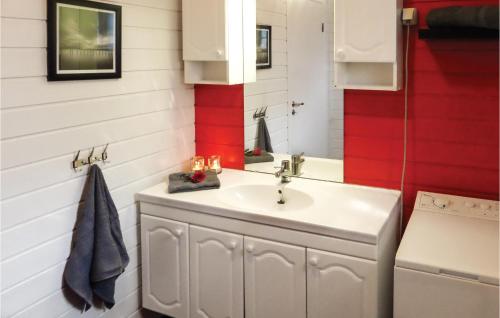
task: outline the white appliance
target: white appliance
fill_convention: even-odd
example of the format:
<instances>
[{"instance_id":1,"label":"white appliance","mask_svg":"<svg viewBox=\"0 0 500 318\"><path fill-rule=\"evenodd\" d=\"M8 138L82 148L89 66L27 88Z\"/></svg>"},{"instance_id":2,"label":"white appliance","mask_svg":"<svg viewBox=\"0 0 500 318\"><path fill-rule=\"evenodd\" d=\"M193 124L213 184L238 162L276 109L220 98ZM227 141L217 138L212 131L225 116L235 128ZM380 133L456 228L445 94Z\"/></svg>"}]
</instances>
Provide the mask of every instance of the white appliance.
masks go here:
<instances>
[{"instance_id":1,"label":"white appliance","mask_svg":"<svg viewBox=\"0 0 500 318\"><path fill-rule=\"evenodd\" d=\"M414 210L407 227L396 256L394 302L394 318L499 318L499 202L424 192L418 192Z\"/></svg>"}]
</instances>

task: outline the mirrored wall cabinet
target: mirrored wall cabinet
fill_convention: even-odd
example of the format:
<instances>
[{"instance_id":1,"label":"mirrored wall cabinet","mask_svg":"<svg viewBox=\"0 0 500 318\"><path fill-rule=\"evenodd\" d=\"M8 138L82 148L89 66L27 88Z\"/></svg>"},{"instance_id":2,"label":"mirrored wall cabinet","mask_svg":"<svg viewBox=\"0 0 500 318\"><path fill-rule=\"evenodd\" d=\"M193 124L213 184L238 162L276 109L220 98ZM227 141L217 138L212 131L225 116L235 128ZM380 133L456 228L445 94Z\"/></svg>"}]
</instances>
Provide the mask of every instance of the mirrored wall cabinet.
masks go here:
<instances>
[{"instance_id":1,"label":"mirrored wall cabinet","mask_svg":"<svg viewBox=\"0 0 500 318\"><path fill-rule=\"evenodd\" d=\"M399 90L402 82L402 30L401 19L402 0L335 0L334 5L334 60L335 64L334 71L334 84L337 88L352 89L385 90Z\"/></svg>"},{"instance_id":2,"label":"mirrored wall cabinet","mask_svg":"<svg viewBox=\"0 0 500 318\"><path fill-rule=\"evenodd\" d=\"M192 84L238 84L255 81L256 77L256 0L182 0L183 8L182 12L183 26L183 56L185 67L185 82Z\"/></svg>"}]
</instances>

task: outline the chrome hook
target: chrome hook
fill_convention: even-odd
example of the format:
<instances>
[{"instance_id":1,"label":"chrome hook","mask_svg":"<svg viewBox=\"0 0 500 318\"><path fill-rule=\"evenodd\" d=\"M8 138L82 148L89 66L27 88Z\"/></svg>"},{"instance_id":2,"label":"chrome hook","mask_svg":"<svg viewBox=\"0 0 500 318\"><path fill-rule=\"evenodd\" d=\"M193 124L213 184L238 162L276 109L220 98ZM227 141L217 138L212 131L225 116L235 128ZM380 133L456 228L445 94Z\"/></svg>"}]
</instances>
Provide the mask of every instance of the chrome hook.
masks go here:
<instances>
[{"instance_id":1,"label":"chrome hook","mask_svg":"<svg viewBox=\"0 0 500 318\"><path fill-rule=\"evenodd\" d=\"M89 154L88 159L88 164L91 165L96 161L96 158L93 157L94 152L95 148L96 147L92 147L92 149Z\"/></svg>"},{"instance_id":2,"label":"chrome hook","mask_svg":"<svg viewBox=\"0 0 500 318\"><path fill-rule=\"evenodd\" d=\"M80 151L79 149L75 157L75 158L72 162L72 166L76 173L82 170L81 167L85 165L86 164L85 160L81 159L79 159Z\"/></svg>"},{"instance_id":3,"label":"chrome hook","mask_svg":"<svg viewBox=\"0 0 500 318\"><path fill-rule=\"evenodd\" d=\"M103 163L106 163L106 161L108 157L107 151L109 144L109 143L107 144L106 145L101 155L101 160L102 158Z\"/></svg>"}]
</instances>

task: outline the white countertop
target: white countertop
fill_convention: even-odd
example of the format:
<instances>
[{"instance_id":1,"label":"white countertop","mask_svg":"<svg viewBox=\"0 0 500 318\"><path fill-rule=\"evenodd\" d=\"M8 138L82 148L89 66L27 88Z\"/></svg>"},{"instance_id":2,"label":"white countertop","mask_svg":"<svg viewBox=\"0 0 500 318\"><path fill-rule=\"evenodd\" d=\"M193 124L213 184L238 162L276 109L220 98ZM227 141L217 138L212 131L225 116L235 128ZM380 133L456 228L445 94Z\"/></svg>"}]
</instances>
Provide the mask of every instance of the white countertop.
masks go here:
<instances>
[{"instance_id":1,"label":"white countertop","mask_svg":"<svg viewBox=\"0 0 500 318\"><path fill-rule=\"evenodd\" d=\"M171 194L167 193L167 183L162 183L138 193L136 197L139 201L238 219L258 223L271 225L372 244L377 244L380 235L392 214L399 213L398 202L400 195L400 191L296 178L285 187L285 195L288 189L298 191L307 194L310 199L308 204L303 205L299 204L300 208L294 209L292 204L279 205L275 202L278 198L277 190L268 197L264 198L271 208L265 210L254 207L241 205L237 207L227 203L223 196L229 196L228 192L235 187L256 185L258 187L275 186L278 181L273 175L229 169L225 169L219 176L221 183L221 189Z\"/></svg>"}]
</instances>

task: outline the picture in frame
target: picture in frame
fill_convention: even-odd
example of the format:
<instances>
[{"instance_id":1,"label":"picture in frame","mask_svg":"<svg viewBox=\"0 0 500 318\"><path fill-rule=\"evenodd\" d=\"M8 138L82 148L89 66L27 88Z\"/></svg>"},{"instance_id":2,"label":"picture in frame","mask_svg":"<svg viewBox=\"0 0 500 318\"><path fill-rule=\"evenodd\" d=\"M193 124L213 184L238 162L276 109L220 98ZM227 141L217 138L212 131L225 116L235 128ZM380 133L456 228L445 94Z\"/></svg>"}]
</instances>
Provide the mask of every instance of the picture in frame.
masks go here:
<instances>
[{"instance_id":1,"label":"picture in frame","mask_svg":"<svg viewBox=\"0 0 500 318\"><path fill-rule=\"evenodd\" d=\"M121 78L121 6L83 0L48 0L47 7L47 26L48 36L47 61L48 81L54 81Z\"/></svg>"},{"instance_id":2,"label":"picture in frame","mask_svg":"<svg viewBox=\"0 0 500 318\"><path fill-rule=\"evenodd\" d=\"M257 51L257 59L256 63L257 69L267 69L272 68L272 52L271 47L272 27L268 25L257 25L256 43Z\"/></svg>"}]
</instances>

